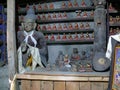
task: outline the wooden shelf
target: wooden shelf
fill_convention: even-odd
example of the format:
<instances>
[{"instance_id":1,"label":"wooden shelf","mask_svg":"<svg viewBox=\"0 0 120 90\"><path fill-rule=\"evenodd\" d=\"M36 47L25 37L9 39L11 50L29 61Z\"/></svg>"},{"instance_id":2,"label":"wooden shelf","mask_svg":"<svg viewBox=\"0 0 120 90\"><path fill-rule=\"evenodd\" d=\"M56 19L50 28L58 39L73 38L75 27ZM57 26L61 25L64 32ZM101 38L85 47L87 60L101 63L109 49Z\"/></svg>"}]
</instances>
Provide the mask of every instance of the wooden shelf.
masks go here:
<instances>
[{"instance_id":1,"label":"wooden shelf","mask_svg":"<svg viewBox=\"0 0 120 90\"><path fill-rule=\"evenodd\" d=\"M49 34L54 33L52 34L57 34L60 33L58 34L62 33L60 34L67 33L80 33L80 32L84 33L88 32L91 33L95 31L92 29L80 29L78 30L41 30L41 32L45 34Z\"/></svg>"},{"instance_id":2,"label":"wooden shelf","mask_svg":"<svg viewBox=\"0 0 120 90\"><path fill-rule=\"evenodd\" d=\"M55 45L53 44L58 45L62 45L60 44L68 45L73 44L71 45L76 44L93 44L94 40L90 39L92 40L87 40L83 39L85 40L66 40L56 41L58 40L54 41L47 41L47 44L50 45Z\"/></svg>"},{"instance_id":3,"label":"wooden shelf","mask_svg":"<svg viewBox=\"0 0 120 90\"><path fill-rule=\"evenodd\" d=\"M64 22L72 22L85 21L94 21L94 18L92 17L80 17L82 18L77 18L65 19L57 19L45 20L37 20L37 23L41 24L46 23L51 23Z\"/></svg>"}]
</instances>

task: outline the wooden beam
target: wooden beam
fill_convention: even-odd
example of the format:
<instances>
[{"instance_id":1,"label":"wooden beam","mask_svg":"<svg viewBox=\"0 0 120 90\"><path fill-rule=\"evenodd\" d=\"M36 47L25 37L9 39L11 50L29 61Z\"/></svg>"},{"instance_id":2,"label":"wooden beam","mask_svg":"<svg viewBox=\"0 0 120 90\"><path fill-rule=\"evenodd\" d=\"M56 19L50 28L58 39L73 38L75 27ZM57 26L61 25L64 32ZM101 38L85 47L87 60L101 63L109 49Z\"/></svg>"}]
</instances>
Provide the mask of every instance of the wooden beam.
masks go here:
<instances>
[{"instance_id":1,"label":"wooden beam","mask_svg":"<svg viewBox=\"0 0 120 90\"><path fill-rule=\"evenodd\" d=\"M17 60L16 57L16 43L15 28L15 0L7 0L7 47L8 57L8 61L9 75L10 79L12 80L16 70L15 69L15 60Z\"/></svg>"}]
</instances>

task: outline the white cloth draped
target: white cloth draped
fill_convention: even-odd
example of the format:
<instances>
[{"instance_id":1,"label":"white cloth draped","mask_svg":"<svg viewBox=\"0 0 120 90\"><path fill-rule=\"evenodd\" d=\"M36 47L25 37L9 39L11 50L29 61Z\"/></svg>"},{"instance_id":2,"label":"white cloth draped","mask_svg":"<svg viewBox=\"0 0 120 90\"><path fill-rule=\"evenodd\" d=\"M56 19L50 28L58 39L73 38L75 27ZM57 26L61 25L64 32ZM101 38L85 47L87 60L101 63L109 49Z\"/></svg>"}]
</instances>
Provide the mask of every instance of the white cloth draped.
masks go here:
<instances>
[{"instance_id":1,"label":"white cloth draped","mask_svg":"<svg viewBox=\"0 0 120 90\"><path fill-rule=\"evenodd\" d=\"M119 42L120 42L120 34L115 34L117 35L111 35L109 38L107 47L106 56L109 60L111 60L112 48L112 40L111 42L112 38Z\"/></svg>"}]
</instances>

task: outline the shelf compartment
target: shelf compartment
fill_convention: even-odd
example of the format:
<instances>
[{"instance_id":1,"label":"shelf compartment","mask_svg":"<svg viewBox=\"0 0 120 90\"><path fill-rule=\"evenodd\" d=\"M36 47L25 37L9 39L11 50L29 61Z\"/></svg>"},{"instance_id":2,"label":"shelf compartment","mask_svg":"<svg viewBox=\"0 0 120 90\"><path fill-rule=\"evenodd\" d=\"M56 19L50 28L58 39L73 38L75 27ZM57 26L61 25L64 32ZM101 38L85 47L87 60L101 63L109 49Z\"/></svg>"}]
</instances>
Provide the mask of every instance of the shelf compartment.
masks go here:
<instances>
[{"instance_id":1,"label":"shelf compartment","mask_svg":"<svg viewBox=\"0 0 120 90\"><path fill-rule=\"evenodd\" d=\"M36 14L41 13L47 13L50 12L48 13L53 12L70 12L78 10L85 10L90 11L88 10L92 10L96 9L92 6L88 7L76 7L68 8L64 8L50 9L43 9L39 11L37 9L35 12ZM23 8L17 13L22 14L26 14L26 12L25 8Z\"/></svg>"},{"instance_id":2,"label":"shelf compartment","mask_svg":"<svg viewBox=\"0 0 120 90\"><path fill-rule=\"evenodd\" d=\"M47 41L47 44L50 45L59 45L64 44L64 45L77 44L93 44L94 40L94 39L87 40L83 39L85 40L66 40L56 41L58 40L54 41Z\"/></svg>"}]
</instances>

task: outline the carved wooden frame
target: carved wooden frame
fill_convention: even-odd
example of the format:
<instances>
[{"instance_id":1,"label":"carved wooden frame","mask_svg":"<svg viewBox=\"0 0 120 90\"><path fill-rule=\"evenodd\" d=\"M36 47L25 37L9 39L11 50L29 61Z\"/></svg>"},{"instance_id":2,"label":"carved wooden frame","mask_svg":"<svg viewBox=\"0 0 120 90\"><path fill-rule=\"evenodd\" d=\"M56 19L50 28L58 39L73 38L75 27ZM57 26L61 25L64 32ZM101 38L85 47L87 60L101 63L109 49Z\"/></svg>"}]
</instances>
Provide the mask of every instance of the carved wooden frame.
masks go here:
<instances>
[{"instance_id":1,"label":"carved wooden frame","mask_svg":"<svg viewBox=\"0 0 120 90\"><path fill-rule=\"evenodd\" d=\"M120 46L116 46L114 52L114 58L112 62L112 66L111 77L110 86L111 86L110 90L118 90L120 87Z\"/></svg>"}]
</instances>

